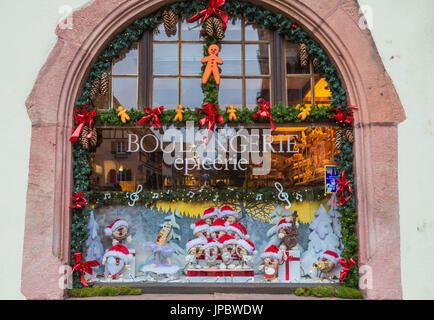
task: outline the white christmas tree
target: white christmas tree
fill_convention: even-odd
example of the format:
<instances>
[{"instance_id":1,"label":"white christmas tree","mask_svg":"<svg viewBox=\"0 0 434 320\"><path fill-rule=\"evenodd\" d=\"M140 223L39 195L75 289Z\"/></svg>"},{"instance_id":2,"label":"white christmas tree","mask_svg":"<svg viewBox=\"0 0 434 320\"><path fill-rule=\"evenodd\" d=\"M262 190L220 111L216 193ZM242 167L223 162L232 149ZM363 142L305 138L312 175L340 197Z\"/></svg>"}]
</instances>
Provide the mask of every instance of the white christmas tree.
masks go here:
<instances>
[{"instance_id":1,"label":"white christmas tree","mask_svg":"<svg viewBox=\"0 0 434 320\"><path fill-rule=\"evenodd\" d=\"M164 218L164 222L171 222L172 224L172 228L168 236L167 237L167 246L168 246L175 250L173 257L173 258L176 262L178 265L182 265L185 258L184 259L185 254L186 254L184 249L179 246L177 242L181 239L181 236L176 232L180 230L180 225L176 222L176 218L182 218L178 212L178 207L177 207L172 215L167 216ZM160 228L164 225L162 224L161 223Z\"/></svg>"},{"instance_id":2,"label":"white christmas tree","mask_svg":"<svg viewBox=\"0 0 434 320\"><path fill-rule=\"evenodd\" d=\"M337 218L336 209L333 213L334 217L330 216L322 204L321 204L318 210L315 212L314 217L309 227L311 231L309 238L309 242L307 250L303 254L301 260L302 273L311 277L316 277L317 272L313 267L313 263L319 260L321 255L327 250L335 251L339 255L341 251L340 249L341 245L338 235L335 232L333 225L333 220ZM340 231L338 226L336 226L336 231Z\"/></svg>"},{"instance_id":3,"label":"white christmas tree","mask_svg":"<svg viewBox=\"0 0 434 320\"><path fill-rule=\"evenodd\" d=\"M104 249L99 236L98 237L98 232L99 226L96 221L94 216L94 212L91 211L87 228L89 231L89 237L85 243L87 248L86 255L86 261L97 260L101 265L97 267L93 267L94 273L93 277L99 274L102 274L103 270L101 264L104 253Z\"/></svg>"}]
</instances>

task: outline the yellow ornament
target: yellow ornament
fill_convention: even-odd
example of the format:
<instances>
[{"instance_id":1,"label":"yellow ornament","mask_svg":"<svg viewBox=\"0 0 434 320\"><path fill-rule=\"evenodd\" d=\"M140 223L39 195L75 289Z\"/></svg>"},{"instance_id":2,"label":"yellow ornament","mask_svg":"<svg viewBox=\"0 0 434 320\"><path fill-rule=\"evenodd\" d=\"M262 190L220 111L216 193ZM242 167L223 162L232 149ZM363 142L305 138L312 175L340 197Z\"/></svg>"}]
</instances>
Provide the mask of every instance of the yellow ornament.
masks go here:
<instances>
[{"instance_id":1,"label":"yellow ornament","mask_svg":"<svg viewBox=\"0 0 434 320\"><path fill-rule=\"evenodd\" d=\"M301 119L303 122L307 117L308 116L309 116L311 112L311 106L306 106L308 107L302 107L300 108L301 112L298 114L297 118Z\"/></svg>"},{"instance_id":2,"label":"yellow ornament","mask_svg":"<svg viewBox=\"0 0 434 320\"><path fill-rule=\"evenodd\" d=\"M182 122L183 120L183 113L186 111L182 110L185 108L181 105L179 105L177 110L175 110L176 114L176 116L175 116L173 121L175 122L177 121Z\"/></svg>"},{"instance_id":3,"label":"yellow ornament","mask_svg":"<svg viewBox=\"0 0 434 320\"><path fill-rule=\"evenodd\" d=\"M237 110L235 110L233 105L230 105L227 111L227 112L229 115L229 121L237 121L237 117L236 114Z\"/></svg>"},{"instance_id":4,"label":"yellow ornament","mask_svg":"<svg viewBox=\"0 0 434 320\"><path fill-rule=\"evenodd\" d=\"M126 108L125 110L123 106L119 106L117 110L119 111L118 113L118 117L120 117L123 124L124 123L125 123L130 120L130 118L128 114L127 115L127 111Z\"/></svg>"}]
</instances>

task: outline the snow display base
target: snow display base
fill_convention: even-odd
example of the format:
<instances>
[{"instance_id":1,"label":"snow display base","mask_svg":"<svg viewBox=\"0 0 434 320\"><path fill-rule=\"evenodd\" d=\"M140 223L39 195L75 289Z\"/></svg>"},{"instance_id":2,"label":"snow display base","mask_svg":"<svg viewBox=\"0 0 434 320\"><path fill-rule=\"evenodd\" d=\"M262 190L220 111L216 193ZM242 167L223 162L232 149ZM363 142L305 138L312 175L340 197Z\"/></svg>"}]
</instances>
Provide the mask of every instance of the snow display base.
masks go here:
<instances>
[{"instance_id":1,"label":"snow display base","mask_svg":"<svg viewBox=\"0 0 434 320\"><path fill-rule=\"evenodd\" d=\"M287 257L290 257L285 261L279 265L278 270L278 276L279 282L289 282L293 283L300 282L301 275L300 274L301 267L300 262L300 250L287 250L285 252Z\"/></svg>"},{"instance_id":2,"label":"snow display base","mask_svg":"<svg viewBox=\"0 0 434 320\"><path fill-rule=\"evenodd\" d=\"M254 278L255 274L253 269L238 270L216 269L211 269L206 270L200 269L188 269L187 272L187 278L188 282L192 282L196 283L205 282L231 283L239 283L254 282Z\"/></svg>"},{"instance_id":3,"label":"snow display base","mask_svg":"<svg viewBox=\"0 0 434 320\"><path fill-rule=\"evenodd\" d=\"M162 265L154 265L146 265L141 268L141 270L144 274L145 281L158 282L163 282L177 280L179 277L180 267L176 265L168 265L170 266Z\"/></svg>"}]
</instances>

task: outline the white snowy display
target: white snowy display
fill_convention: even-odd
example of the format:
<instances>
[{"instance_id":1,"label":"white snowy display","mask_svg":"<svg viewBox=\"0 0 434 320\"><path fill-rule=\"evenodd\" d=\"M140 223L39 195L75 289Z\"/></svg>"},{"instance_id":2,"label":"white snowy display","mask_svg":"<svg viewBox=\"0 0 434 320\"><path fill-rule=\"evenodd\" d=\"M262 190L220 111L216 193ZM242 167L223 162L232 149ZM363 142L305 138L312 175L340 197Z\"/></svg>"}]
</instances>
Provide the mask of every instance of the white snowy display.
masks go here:
<instances>
[{"instance_id":1,"label":"white snowy display","mask_svg":"<svg viewBox=\"0 0 434 320\"><path fill-rule=\"evenodd\" d=\"M95 212L91 211L87 228L89 231L89 237L85 244L87 248L86 255L86 261L97 260L101 265L93 268L93 278L103 273L102 261L104 254L104 249L100 237L98 236L98 232L99 226L95 219L94 213Z\"/></svg>"}]
</instances>

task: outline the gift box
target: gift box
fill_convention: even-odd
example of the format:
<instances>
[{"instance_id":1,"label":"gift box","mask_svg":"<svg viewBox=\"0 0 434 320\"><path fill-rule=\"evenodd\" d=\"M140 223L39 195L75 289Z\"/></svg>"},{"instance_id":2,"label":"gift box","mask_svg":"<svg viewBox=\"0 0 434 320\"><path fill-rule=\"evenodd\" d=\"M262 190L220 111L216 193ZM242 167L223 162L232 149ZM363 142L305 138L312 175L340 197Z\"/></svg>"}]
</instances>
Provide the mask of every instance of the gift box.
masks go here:
<instances>
[{"instance_id":1,"label":"gift box","mask_svg":"<svg viewBox=\"0 0 434 320\"><path fill-rule=\"evenodd\" d=\"M284 252L287 256L287 260L281 263L278 268L278 277L280 282L300 282L300 271L301 267L300 262L300 250L288 250Z\"/></svg>"}]
</instances>

